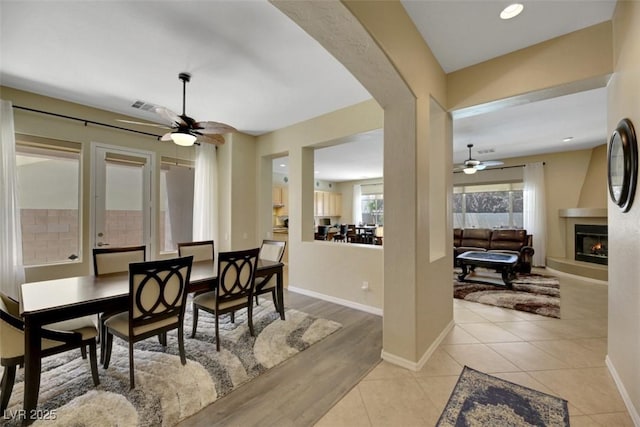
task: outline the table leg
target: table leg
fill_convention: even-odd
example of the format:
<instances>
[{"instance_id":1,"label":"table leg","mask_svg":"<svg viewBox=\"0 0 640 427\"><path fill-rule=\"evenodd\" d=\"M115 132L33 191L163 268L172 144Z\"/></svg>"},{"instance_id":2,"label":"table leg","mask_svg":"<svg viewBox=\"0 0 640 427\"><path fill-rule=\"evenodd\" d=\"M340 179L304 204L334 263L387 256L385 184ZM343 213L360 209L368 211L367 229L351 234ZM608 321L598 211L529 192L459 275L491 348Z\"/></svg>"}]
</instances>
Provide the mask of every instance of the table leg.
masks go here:
<instances>
[{"instance_id":1,"label":"table leg","mask_svg":"<svg viewBox=\"0 0 640 427\"><path fill-rule=\"evenodd\" d=\"M506 267L502 269L502 279L505 284L510 287L511 285L512 280L515 279L515 275L513 269L509 267Z\"/></svg>"},{"instance_id":2,"label":"table leg","mask_svg":"<svg viewBox=\"0 0 640 427\"><path fill-rule=\"evenodd\" d=\"M279 310L281 320L285 320L284 306L283 287L283 277L284 269L280 268L276 274L277 279L276 288L278 310Z\"/></svg>"},{"instance_id":3,"label":"table leg","mask_svg":"<svg viewBox=\"0 0 640 427\"><path fill-rule=\"evenodd\" d=\"M463 281L464 281L465 278L469 273L468 265L461 261L460 264L462 271L459 275L458 273L458 280Z\"/></svg>"},{"instance_id":4,"label":"table leg","mask_svg":"<svg viewBox=\"0 0 640 427\"><path fill-rule=\"evenodd\" d=\"M35 419L35 414L37 405L39 390L41 371L41 325L32 321L29 316L26 316L24 333L25 339L25 351L24 370L25 374L24 397L23 405L25 413L25 424L31 424Z\"/></svg>"}]
</instances>

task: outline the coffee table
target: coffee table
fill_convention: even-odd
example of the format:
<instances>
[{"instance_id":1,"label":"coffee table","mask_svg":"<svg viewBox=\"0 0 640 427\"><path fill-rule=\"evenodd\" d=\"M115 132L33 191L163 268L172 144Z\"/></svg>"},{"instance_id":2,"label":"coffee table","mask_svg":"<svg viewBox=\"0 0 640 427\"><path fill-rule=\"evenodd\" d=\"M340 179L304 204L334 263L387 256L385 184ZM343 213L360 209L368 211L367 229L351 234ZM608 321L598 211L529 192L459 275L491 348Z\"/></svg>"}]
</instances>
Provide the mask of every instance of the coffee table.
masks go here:
<instances>
[{"instance_id":1,"label":"coffee table","mask_svg":"<svg viewBox=\"0 0 640 427\"><path fill-rule=\"evenodd\" d=\"M495 270L501 274L502 281L507 287L511 287L511 282L515 279L516 275L515 270L518 260L518 255L500 253L477 251L469 251L463 253L456 258L463 271L458 276L459 281L480 282L494 283L490 281L477 279L471 280L466 278L471 272L472 274L477 266Z\"/></svg>"}]
</instances>

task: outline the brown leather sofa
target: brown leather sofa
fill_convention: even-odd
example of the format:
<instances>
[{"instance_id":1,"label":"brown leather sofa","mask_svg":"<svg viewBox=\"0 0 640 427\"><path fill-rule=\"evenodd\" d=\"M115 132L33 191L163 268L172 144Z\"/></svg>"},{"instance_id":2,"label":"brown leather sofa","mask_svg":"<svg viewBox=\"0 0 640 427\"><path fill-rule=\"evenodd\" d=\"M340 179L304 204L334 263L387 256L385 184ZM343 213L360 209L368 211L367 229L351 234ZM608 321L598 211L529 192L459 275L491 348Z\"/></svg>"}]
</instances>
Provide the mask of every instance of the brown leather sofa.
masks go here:
<instances>
[{"instance_id":1,"label":"brown leather sofa","mask_svg":"<svg viewBox=\"0 0 640 427\"><path fill-rule=\"evenodd\" d=\"M454 265L457 265L455 258L462 253L469 251L484 251L508 253L518 255L518 263L515 270L522 273L530 273L532 259L534 252L532 245L532 235L527 234L526 230L520 229L474 229L476 228L462 229L456 228L454 231Z\"/></svg>"}]
</instances>

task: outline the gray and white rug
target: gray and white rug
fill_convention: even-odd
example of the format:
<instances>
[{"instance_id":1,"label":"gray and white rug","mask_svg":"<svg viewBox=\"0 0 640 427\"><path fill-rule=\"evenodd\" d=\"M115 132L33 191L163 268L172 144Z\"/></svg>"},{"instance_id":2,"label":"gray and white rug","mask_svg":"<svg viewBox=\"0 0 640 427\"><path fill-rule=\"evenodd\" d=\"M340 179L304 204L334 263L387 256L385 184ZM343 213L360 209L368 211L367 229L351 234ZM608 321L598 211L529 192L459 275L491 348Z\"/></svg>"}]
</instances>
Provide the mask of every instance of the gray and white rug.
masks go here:
<instances>
[{"instance_id":1,"label":"gray and white rug","mask_svg":"<svg viewBox=\"0 0 640 427\"><path fill-rule=\"evenodd\" d=\"M200 312L196 337L191 339L192 312L189 303L185 318L185 345L187 365L180 365L176 332L169 333L166 353L155 338L136 343L134 353L134 366L137 388L129 390L128 346L125 342L115 338L110 365L107 370L99 368L101 385L95 389L92 382L88 361L81 359L78 350L43 359L38 410L44 417L33 425L60 426L172 426L271 368L281 363L341 328L340 323L319 318L291 309L286 310L286 321L281 321L270 300L261 299L260 305L254 307L254 326L257 337L250 337L246 320L246 310L237 311L235 323L231 323L228 314L220 318L221 352L216 352L214 318L208 313ZM18 416L23 400L23 371L19 369L9 406L0 423L7 426L19 425Z\"/></svg>"}]
</instances>

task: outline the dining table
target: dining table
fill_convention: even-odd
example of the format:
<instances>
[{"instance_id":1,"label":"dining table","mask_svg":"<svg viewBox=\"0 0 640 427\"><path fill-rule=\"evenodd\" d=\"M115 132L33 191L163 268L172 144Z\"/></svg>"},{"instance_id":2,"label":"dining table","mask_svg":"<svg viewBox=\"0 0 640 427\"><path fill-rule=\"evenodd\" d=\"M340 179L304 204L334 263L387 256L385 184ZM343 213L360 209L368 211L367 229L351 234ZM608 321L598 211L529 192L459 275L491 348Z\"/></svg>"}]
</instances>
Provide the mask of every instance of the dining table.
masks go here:
<instances>
[{"instance_id":1,"label":"dining table","mask_svg":"<svg viewBox=\"0 0 640 427\"><path fill-rule=\"evenodd\" d=\"M25 424L29 424L38 419L37 403L38 399L41 373L41 328L48 324L103 312L116 311L128 307L129 291L129 272L120 272L108 274L80 276L26 283L21 285L21 315L24 321L24 335L25 339L23 419ZM193 263L187 290L188 293L214 290L217 282L216 271L217 265L210 260ZM281 319L285 321L283 289L283 263L269 260L258 260L255 277L276 277L276 307Z\"/></svg>"}]
</instances>

